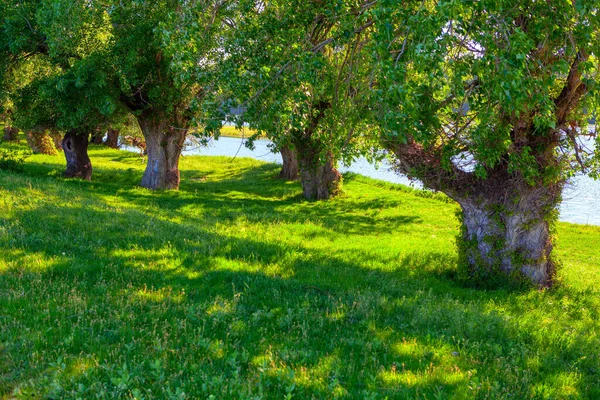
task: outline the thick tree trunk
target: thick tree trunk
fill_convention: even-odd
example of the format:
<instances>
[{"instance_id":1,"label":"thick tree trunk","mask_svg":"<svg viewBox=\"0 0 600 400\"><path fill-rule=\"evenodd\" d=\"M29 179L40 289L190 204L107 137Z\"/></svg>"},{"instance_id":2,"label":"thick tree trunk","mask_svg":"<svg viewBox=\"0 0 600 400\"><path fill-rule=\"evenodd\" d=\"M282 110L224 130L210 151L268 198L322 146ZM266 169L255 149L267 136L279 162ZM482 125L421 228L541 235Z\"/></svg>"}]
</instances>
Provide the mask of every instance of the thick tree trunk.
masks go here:
<instances>
[{"instance_id":1,"label":"thick tree trunk","mask_svg":"<svg viewBox=\"0 0 600 400\"><path fill-rule=\"evenodd\" d=\"M36 154L57 155L58 153L56 147L52 138L47 130L43 131L27 131L26 136L27 142L33 153Z\"/></svg>"},{"instance_id":2,"label":"thick tree trunk","mask_svg":"<svg viewBox=\"0 0 600 400\"><path fill-rule=\"evenodd\" d=\"M295 146L299 163L300 179L303 190L304 197L313 200L318 200L327 199L339 192L341 184L341 175L335 167L335 161L331 152L323 151L321 144L315 139L311 137L306 137L299 140L295 140Z\"/></svg>"},{"instance_id":3,"label":"thick tree trunk","mask_svg":"<svg viewBox=\"0 0 600 400\"><path fill-rule=\"evenodd\" d=\"M74 129L66 133L62 141L62 146L65 156L67 164L64 176L68 178L81 178L87 180L91 180L92 172L92 164L87 152L88 148L88 134L82 133L78 134Z\"/></svg>"},{"instance_id":4,"label":"thick tree trunk","mask_svg":"<svg viewBox=\"0 0 600 400\"><path fill-rule=\"evenodd\" d=\"M187 129L178 129L169 126L168 120L160 115L147 111L140 114L137 118L146 142L147 158L147 165L140 186L155 190L158 189L171 189L178 190L180 182L180 173L178 168L179 160L187 132Z\"/></svg>"},{"instance_id":5,"label":"thick tree trunk","mask_svg":"<svg viewBox=\"0 0 600 400\"><path fill-rule=\"evenodd\" d=\"M13 127L9 126L5 126L4 131L4 140L7 141L17 141L18 139L18 128Z\"/></svg>"},{"instance_id":6,"label":"thick tree trunk","mask_svg":"<svg viewBox=\"0 0 600 400\"><path fill-rule=\"evenodd\" d=\"M559 198L555 191L543 188L518 191L515 196L507 197L503 200L493 199L471 198L457 199L462 209L463 236L459 248L462 263L466 264L469 274L478 279L485 279L499 273L515 277L522 276L535 284L546 287L552 285L555 269L555 265L551 257L552 247L550 224Z\"/></svg>"},{"instance_id":7,"label":"thick tree trunk","mask_svg":"<svg viewBox=\"0 0 600 400\"><path fill-rule=\"evenodd\" d=\"M118 148L119 129L108 128L107 132L107 136L105 141L104 144L109 147L114 148Z\"/></svg>"},{"instance_id":8,"label":"thick tree trunk","mask_svg":"<svg viewBox=\"0 0 600 400\"><path fill-rule=\"evenodd\" d=\"M288 146L282 146L280 150L282 156L283 164L282 168L279 175L279 178L287 180L298 180L299 168L298 159L296 153L296 151Z\"/></svg>"}]
</instances>

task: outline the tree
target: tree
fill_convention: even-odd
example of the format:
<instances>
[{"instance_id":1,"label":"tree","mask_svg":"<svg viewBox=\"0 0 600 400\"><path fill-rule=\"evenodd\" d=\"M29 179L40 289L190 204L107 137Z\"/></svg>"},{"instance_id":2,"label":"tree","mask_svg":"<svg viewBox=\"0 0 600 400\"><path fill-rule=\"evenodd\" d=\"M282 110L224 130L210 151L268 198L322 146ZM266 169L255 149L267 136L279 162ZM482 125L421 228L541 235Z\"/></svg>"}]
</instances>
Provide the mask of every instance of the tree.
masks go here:
<instances>
[{"instance_id":1,"label":"tree","mask_svg":"<svg viewBox=\"0 0 600 400\"><path fill-rule=\"evenodd\" d=\"M4 19L0 49L7 60L3 65L3 77L12 76L21 77L11 94L15 104L15 118L17 125L27 130L43 131L47 129L67 131L61 144L67 161L65 176L90 179L92 170L91 163L87 154L88 134L118 110L116 86L107 57L107 46L110 41L110 26L103 10L86 1L56 1L51 3L39 1L8 1L3 5Z\"/></svg>"},{"instance_id":2,"label":"tree","mask_svg":"<svg viewBox=\"0 0 600 400\"><path fill-rule=\"evenodd\" d=\"M118 142L120 131L119 129L112 126L109 126L107 130L107 136L105 140L104 139L104 144L108 147L114 148L118 148L119 144Z\"/></svg>"},{"instance_id":3,"label":"tree","mask_svg":"<svg viewBox=\"0 0 600 400\"><path fill-rule=\"evenodd\" d=\"M3 75L4 79L4 88L3 95L5 99L3 107L5 118L6 131L16 134L20 130L15 126L11 126L16 122L19 127L24 129L27 143L34 154L57 155L60 148L60 134L50 122L42 124L41 120L32 115L32 110L28 108L32 100L23 98L20 94L32 95L27 89L35 80L53 73L56 69L40 55L34 54L22 59L15 59L5 71ZM28 114L33 118L27 119Z\"/></svg>"},{"instance_id":4,"label":"tree","mask_svg":"<svg viewBox=\"0 0 600 400\"><path fill-rule=\"evenodd\" d=\"M393 155L400 171L421 180L427 187L444 192L461 206L462 234L459 247L461 262L469 276L481 279L499 273L520 275L539 285L552 285L556 267L552 255L552 228L564 183L577 167L587 170L593 163L593 156L583 148L582 138L590 135L585 110L593 110L597 91L597 55L599 50L597 1L551 2L523 1L430 1L406 2L399 8L394 1L380 1L372 13L377 31L374 43L378 70L375 97L378 101L383 144Z\"/></svg>"},{"instance_id":5,"label":"tree","mask_svg":"<svg viewBox=\"0 0 600 400\"><path fill-rule=\"evenodd\" d=\"M112 59L119 74L120 86L120 99L136 117L146 141L147 155L147 166L140 185L152 189L179 189L180 175L178 167L180 155L190 126L200 118L202 109L201 104L209 94L207 74L215 65L213 58L217 34L220 27L218 15L225 2L209 1L164 0L151 2L127 2L115 1L107 10L113 29Z\"/></svg>"},{"instance_id":6,"label":"tree","mask_svg":"<svg viewBox=\"0 0 600 400\"><path fill-rule=\"evenodd\" d=\"M350 159L358 153L355 138L362 120L361 114L367 111L364 100L368 81L366 62L369 56L360 51L366 42L368 30L372 23L365 16L366 6L361 2L279 0L267 3L251 1L238 2L239 16L229 24L233 33L226 43L227 62L222 67L224 80L231 95L244 110L237 119L237 124L247 123L260 134L266 134L278 148L295 152L299 166L300 178L305 198L311 199L325 199L339 191L342 177L335 167L340 158Z\"/></svg>"},{"instance_id":7,"label":"tree","mask_svg":"<svg viewBox=\"0 0 600 400\"><path fill-rule=\"evenodd\" d=\"M294 149L284 145L279 150L282 157L282 161L283 165L279 175L279 178L287 180L294 180L298 179L299 175L299 167L298 158L295 149Z\"/></svg>"}]
</instances>

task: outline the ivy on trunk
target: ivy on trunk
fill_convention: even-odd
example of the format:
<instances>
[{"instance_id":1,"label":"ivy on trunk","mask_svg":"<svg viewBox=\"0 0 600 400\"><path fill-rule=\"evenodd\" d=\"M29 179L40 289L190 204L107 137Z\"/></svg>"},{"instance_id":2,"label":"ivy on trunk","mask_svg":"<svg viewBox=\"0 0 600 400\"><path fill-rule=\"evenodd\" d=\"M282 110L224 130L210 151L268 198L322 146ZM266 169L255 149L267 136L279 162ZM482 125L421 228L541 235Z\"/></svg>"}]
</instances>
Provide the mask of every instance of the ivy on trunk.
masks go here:
<instances>
[{"instance_id":1,"label":"ivy on trunk","mask_svg":"<svg viewBox=\"0 0 600 400\"><path fill-rule=\"evenodd\" d=\"M560 198L560 184L551 189L543 187L502 190L507 196L485 196L471 197L467 196L456 198L461 207L462 236L459 243L460 269L469 277L481 281L506 274L517 277L522 276L539 286L552 286L556 268L552 255L553 245L551 231L551 225L556 217L556 207ZM511 182L507 180L506 184L510 187Z\"/></svg>"},{"instance_id":2,"label":"ivy on trunk","mask_svg":"<svg viewBox=\"0 0 600 400\"><path fill-rule=\"evenodd\" d=\"M299 140L295 140L294 144L298 152L298 157L301 183L304 197L311 200L320 200L327 199L335 195L340 191L341 183L341 175L335 167L335 161L331 152L324 149L322 145L317 139L308 137Z\"/></svg>"}]
</instances>

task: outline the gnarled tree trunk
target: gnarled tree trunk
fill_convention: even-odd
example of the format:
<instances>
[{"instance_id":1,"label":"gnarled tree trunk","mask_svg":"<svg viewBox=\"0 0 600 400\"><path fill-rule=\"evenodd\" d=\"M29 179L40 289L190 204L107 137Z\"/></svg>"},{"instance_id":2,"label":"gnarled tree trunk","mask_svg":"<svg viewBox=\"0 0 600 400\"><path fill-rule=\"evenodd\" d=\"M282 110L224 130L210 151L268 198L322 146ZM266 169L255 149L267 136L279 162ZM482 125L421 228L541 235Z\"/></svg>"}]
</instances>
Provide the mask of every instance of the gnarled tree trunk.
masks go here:
<instances>
[{"instance_id":1,"label":"gnarled tree trunk","mask_svg":"<svg viewBox=\"0 0 600 400\"><path fill-rule=\"evenodd\" d=\"M298 159L296 153L296 151L289 146L282 146L280 150L281 156L282 154L283 165L279 175L279 178L287 180L294 180L298 179L299 169Z\"/></svg>"},{"instance_id":2,"label":"gnarled tree trunk","mask_svg":"<svg viewBox=\"0 0 600 400\"><path fill-rule=\"evenodd\" d=\"M462 170L455 166L449 171L441 165L442 156L435 149L427 150L422 146L410 141L408 143L388 145L388 149L395 154L397 170L408 175L416 171L417 175L426 186L443 192L458 202L462 211L462 235L459 239L459 268L477 283L496 285L489 279L496 279L512 281L524 278L537 285L547 287L552 285L556 266L551 258L552 248L551 226L554 221L564 182L559 179L553 183L539 182L529 185L521 175L509 171L507 160L501 160L495 168L487 170L487 178L479 178L474 173ZM548 147L547 154L551 155L554 148Z\"/></svg>"},{"instance_id":3,"label":"gnarled tree trunk","mask_svg":"<svg viewBox=\"0 0 600 400\"><path fill-rule=\"evenodd\" d=\"M17 141L18 139L18 128L13 127L9 126L5 126L4 131L4 140L7 141Z\"/></svg>"},{"instance_id":4,"label":"gnarled tree trunk","mask_svg":"<svg viewBox=\"0 0 600 400\"><path fill-rule=\"evenodd\" d=\"M58 153L52 137L50 135L48 130L40 131L34 130L36 131L27 131L26 136L27 142L33 153L36 154L57 155Z\"/></svg>"},{"instance_id":5,"label":"gnarled tree trunk","mask_svg":"<svg viewBox=\"0 0 600 400\"><path fill-rule=\"evenodd\" d=\"M65 156L67 164L64 176L68 178L79 178L87 180L91 180L92 172L92 164L87 152L88 148L88 133L80 133L75 130L71 130L66 133L62 141L62 146Z\"/></svg>"},{"instance_id":6,"label":"gnarled tree trunk","mask_svg":"<svg viewBox=\"0 0 600 400\"><path fill-rule=\"evenodd\" d=\"M108 128L107 132L107 136L104 142L105 145L111 148L118 148L119 129Z\"/></svg>"},{"instance_id":7,"label":"gnarled tree trunk","mask_svg":"<svg viewBox=\"0 0 600 400\"><path fill-rule=\"evenodd\" d=\"M522 274L532 282L541 286L551 286L555 271L555 265L551 256L553 246L550 230L550 224L560 197L560 189L556 187L541 187L537 188L523 187L519 190L510 190L511 195L500 197L485 196L457 198L462 210L463 233L459 249L462 262L467 264L469 274L485 279L490 274L501 273L518 276ZM509 188L511 182L505 182ZM503 190L497 188L496 193Z\"/></svg>"},{"instance_id":8,"label":"gnarled tree trunk","mask_svg":"<svg viewBox=\"0 0 600 400\"><path fill-rule=\"evenodd\" d=\"M155 190L158 189L178 189L180 182L180 173L178 168L179 160L187 132L186 128L175 128L170 124L170 120L159 113L153 113L150 109L137 116L138 122L146 141L147 159L147 165L140 186Z\"/></svg>"},{"instance_id":9,"label":"gnarled tree trunk","mask_svg":"<svg viewBox=\"0 0 600 400\"><path fill-rule=\"evenodd\" d=\"M313 137L306 137L305 138L294 141L299 163L300 179L303 190L304 197L313 200L318 200L327 199L339 192L341 184L341 175L335 167L335 161L332 153L328 151L323 151L321 143Z\"/></svg>"}]
</instances>

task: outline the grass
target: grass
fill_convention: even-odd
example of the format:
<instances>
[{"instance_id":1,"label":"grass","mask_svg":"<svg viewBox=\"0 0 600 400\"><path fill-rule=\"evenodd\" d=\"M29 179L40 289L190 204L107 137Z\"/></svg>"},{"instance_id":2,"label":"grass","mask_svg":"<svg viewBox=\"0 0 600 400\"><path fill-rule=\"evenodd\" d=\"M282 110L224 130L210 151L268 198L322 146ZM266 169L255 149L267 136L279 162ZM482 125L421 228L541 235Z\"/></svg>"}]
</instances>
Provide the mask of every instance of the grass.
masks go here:
<instances>
[{"instance_id":1,"label":"grass","mask_svg":"<svg viewBox=\"0 0 600 400\"><path fill-rule=\"evenodd\" d=\"M254 134L256 132L255 131L247 128L241 129L236 129L236 127L231 125L225 125L221 127L220 132L220 136L240 138L243 137L247 138Z\"/></svg>"},{"instance_id":2,"label":"grass","mask_svg":"<svg viewBox=\"0 0 600 400\"><path fill-rule=\"evenodd\" d=\"M90 154L94 165L93 183L60 178L64 163L62 156L30 156L22 173L0 172L0 398L135 398L139 399L166 398L273 398L442 399L501 398L524 399L600 398L600 273L600 228L559 223L556 255L562 262L559 285L552 290L486 291L463 287L453 279L457 259L454 240L458 230L454 204L397 185L385 184L356 175L346 175L343 196L323 203L302 201L299 183L275 180L279 167L253 160L212 157L183 157L181 191L154 193L137 187L144 165L137 155L91 146Z\"/></svg>"}]
</instances>

